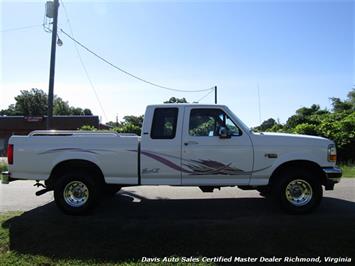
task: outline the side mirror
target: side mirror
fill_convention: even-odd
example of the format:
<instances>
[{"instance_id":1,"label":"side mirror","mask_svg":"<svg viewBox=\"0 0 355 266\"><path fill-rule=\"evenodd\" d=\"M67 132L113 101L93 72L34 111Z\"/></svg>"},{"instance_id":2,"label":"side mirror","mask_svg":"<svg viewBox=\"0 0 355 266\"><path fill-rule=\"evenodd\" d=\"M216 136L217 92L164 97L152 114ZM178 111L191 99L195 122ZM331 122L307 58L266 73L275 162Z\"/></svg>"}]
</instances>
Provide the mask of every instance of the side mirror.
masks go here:
<instances>
[{"instance_id":1,"label":"side mirror","mask_svg":"<svg viewBox=\"0 0 355 266\"><path fill-rule=\"evenodd\" d=\"M231 137L231 135L229 133L227 128L223 126L222 125L219 129L218 134L219 132L219 137L222 139L226 139Z\"/></svg>"}]
</instances>

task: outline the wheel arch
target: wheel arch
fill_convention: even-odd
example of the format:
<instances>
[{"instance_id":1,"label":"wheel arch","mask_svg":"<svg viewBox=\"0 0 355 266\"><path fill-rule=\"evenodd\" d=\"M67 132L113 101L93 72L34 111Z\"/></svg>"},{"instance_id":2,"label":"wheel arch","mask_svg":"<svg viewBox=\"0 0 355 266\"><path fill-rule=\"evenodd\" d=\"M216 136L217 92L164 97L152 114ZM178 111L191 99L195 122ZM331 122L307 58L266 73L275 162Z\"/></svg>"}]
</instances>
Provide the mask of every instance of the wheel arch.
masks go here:
<instances>
[{"instance_id":1,"label":"wheel arch","mask_svg":"<svg viewBox=\"0 0 355 266\"><path fill-rule=\"evenodd\" d=\"M292 168L301 168L306 169L313 172L313 173L317 175L321 182L321 184L324 184L325 182L326 177L324 172L319 164L313 161L305 160L291 160L293 161L288 161L283 163L276 168L273 172L269 180L269 185L272 186L277 180L281 173L282 173Z\"/></svg>"},{"instance_id":2,"label":"wheel arch","mask_svg":"<svg viewBox=\"0 0 355 266\"><path fill-rule=\"evenodd\" d=\"M47 187L52 188L53 188L56 180L60 175L68 171L79 170L83 171L87 171L92 174L96 179L99 182L103 184L105 182L103 173L99 166L93 162L89 161L90 160L74 159L68 159L70 160L65 160L60 162L55 165L51 171L49 178L45 182Z\"/></svg>"}]
</instances>

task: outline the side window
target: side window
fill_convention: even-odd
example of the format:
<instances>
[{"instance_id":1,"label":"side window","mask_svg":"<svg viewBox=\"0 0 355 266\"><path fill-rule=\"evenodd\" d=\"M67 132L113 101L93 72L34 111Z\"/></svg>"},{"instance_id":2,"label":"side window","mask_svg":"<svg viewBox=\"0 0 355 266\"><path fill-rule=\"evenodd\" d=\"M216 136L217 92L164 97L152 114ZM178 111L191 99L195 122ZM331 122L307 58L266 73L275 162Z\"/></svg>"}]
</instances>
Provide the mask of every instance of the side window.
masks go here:
<instances>
[{"instance_id":1,"label":"side window","mask_svg":"<svg viewBox=\"0 0 355 266\"><path fill-rule=\"evenodd\" d=\"M224 113L223 112L217 109L192 109L190 114L189 129L189 134L192 136L218 136L218 127L223 124L223 120L221 120L220 115Z\"/></svg>"},{"instance_id":2,"label":"side window","mask_svg":"<svg viewBox=\"0 0 355 266\"><path fill-rule=\"evenodd\" d=\"M227 115L226 117L226 121L225 126L226 126L228 130L230 135L234 136L238 136L242 135L242 132L234 123Z\"/></svg>"},{"instance_id":3,"label":"side window","mask_svg":"<svg viewBox=\"0 0 355 266\"><path fill-rule=\"evenodd\" d=\"M189 135L194 136L218 136L220 127L223 126L227 128L230 135L233 136L237 136L241 135L241 131L234 123L222 110L216 109L192 109L190 114L189 129Z\"/></svg>"},{"instance_id":4,"label":"side window","mask_svg":"<svg viewBox=\"0 0 355 266\"><path fill-rule=\"evenodd\" d=\"M176 130L178 113L178 108L156 108L154 112L153 120L152 124L151 133L151 138L154 139L174 139L176 134Z\"/></svg>"}]
</instances>

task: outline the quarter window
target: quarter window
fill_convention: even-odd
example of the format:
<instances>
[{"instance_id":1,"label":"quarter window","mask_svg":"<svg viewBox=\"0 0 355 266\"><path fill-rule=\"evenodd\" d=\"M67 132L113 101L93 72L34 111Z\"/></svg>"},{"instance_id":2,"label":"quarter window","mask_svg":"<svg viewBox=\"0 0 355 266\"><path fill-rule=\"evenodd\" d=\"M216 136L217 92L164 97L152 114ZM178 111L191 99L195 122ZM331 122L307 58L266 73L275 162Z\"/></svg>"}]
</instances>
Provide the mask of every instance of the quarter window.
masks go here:
<instances>
[{"instance_id":1,"label":"quarter window","mask_svg":"<svg viewBox=\"0 0 355 266\"><path fill-rule=\"evenodd\" d=\"M176 134L176 130L178 113L178 108L156 108L154 112L153 120L152 124L151 133L151 138L154 139L174 139Z\"/></svg>"}]
</instances>

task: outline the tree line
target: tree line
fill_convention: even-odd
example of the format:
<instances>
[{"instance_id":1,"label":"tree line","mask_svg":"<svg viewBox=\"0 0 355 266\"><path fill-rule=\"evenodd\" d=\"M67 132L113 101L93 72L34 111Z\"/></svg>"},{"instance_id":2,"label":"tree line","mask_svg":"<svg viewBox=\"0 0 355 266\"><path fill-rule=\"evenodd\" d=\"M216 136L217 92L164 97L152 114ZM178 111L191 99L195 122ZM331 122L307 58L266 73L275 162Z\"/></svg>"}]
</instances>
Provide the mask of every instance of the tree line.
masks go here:
<instances>
[{"instance_id":1,"label":"tree line","mask_svg":"<svg viewBox=\"0 0 355 266\"><path fill-rule=\"evenodd\" d=\"M0 110L0 115L5 116L42 116L47 115L48 111L48 95L42 90L35 88L30 89L32 90L21 90L19 95L15 97L15 104L9 105L7 109ZM55 94L53 101L53 115L92 115L91 109L70 106L69 103L56 95Z\"/></svg>"},{"instance_id":2,"label":"tree line","mask_svg":"<svg viewBox=\"0 0 355 266\"><path fill-rule=\"evenodd\" d=\"M334 97L330 98L332 107L330 110L326 109L322 109L319 105L314 104L309 107L303 107L297 110L295 114L288 118L285 124L282 124L272 118L265 120L260 126L253 128L255 131L293 133L320 136L331 139L336 142L339 161L354 163L355 157L355 89L353 88L348 94L346 99L344 100Z\"/></svg>"}]
</instances>

